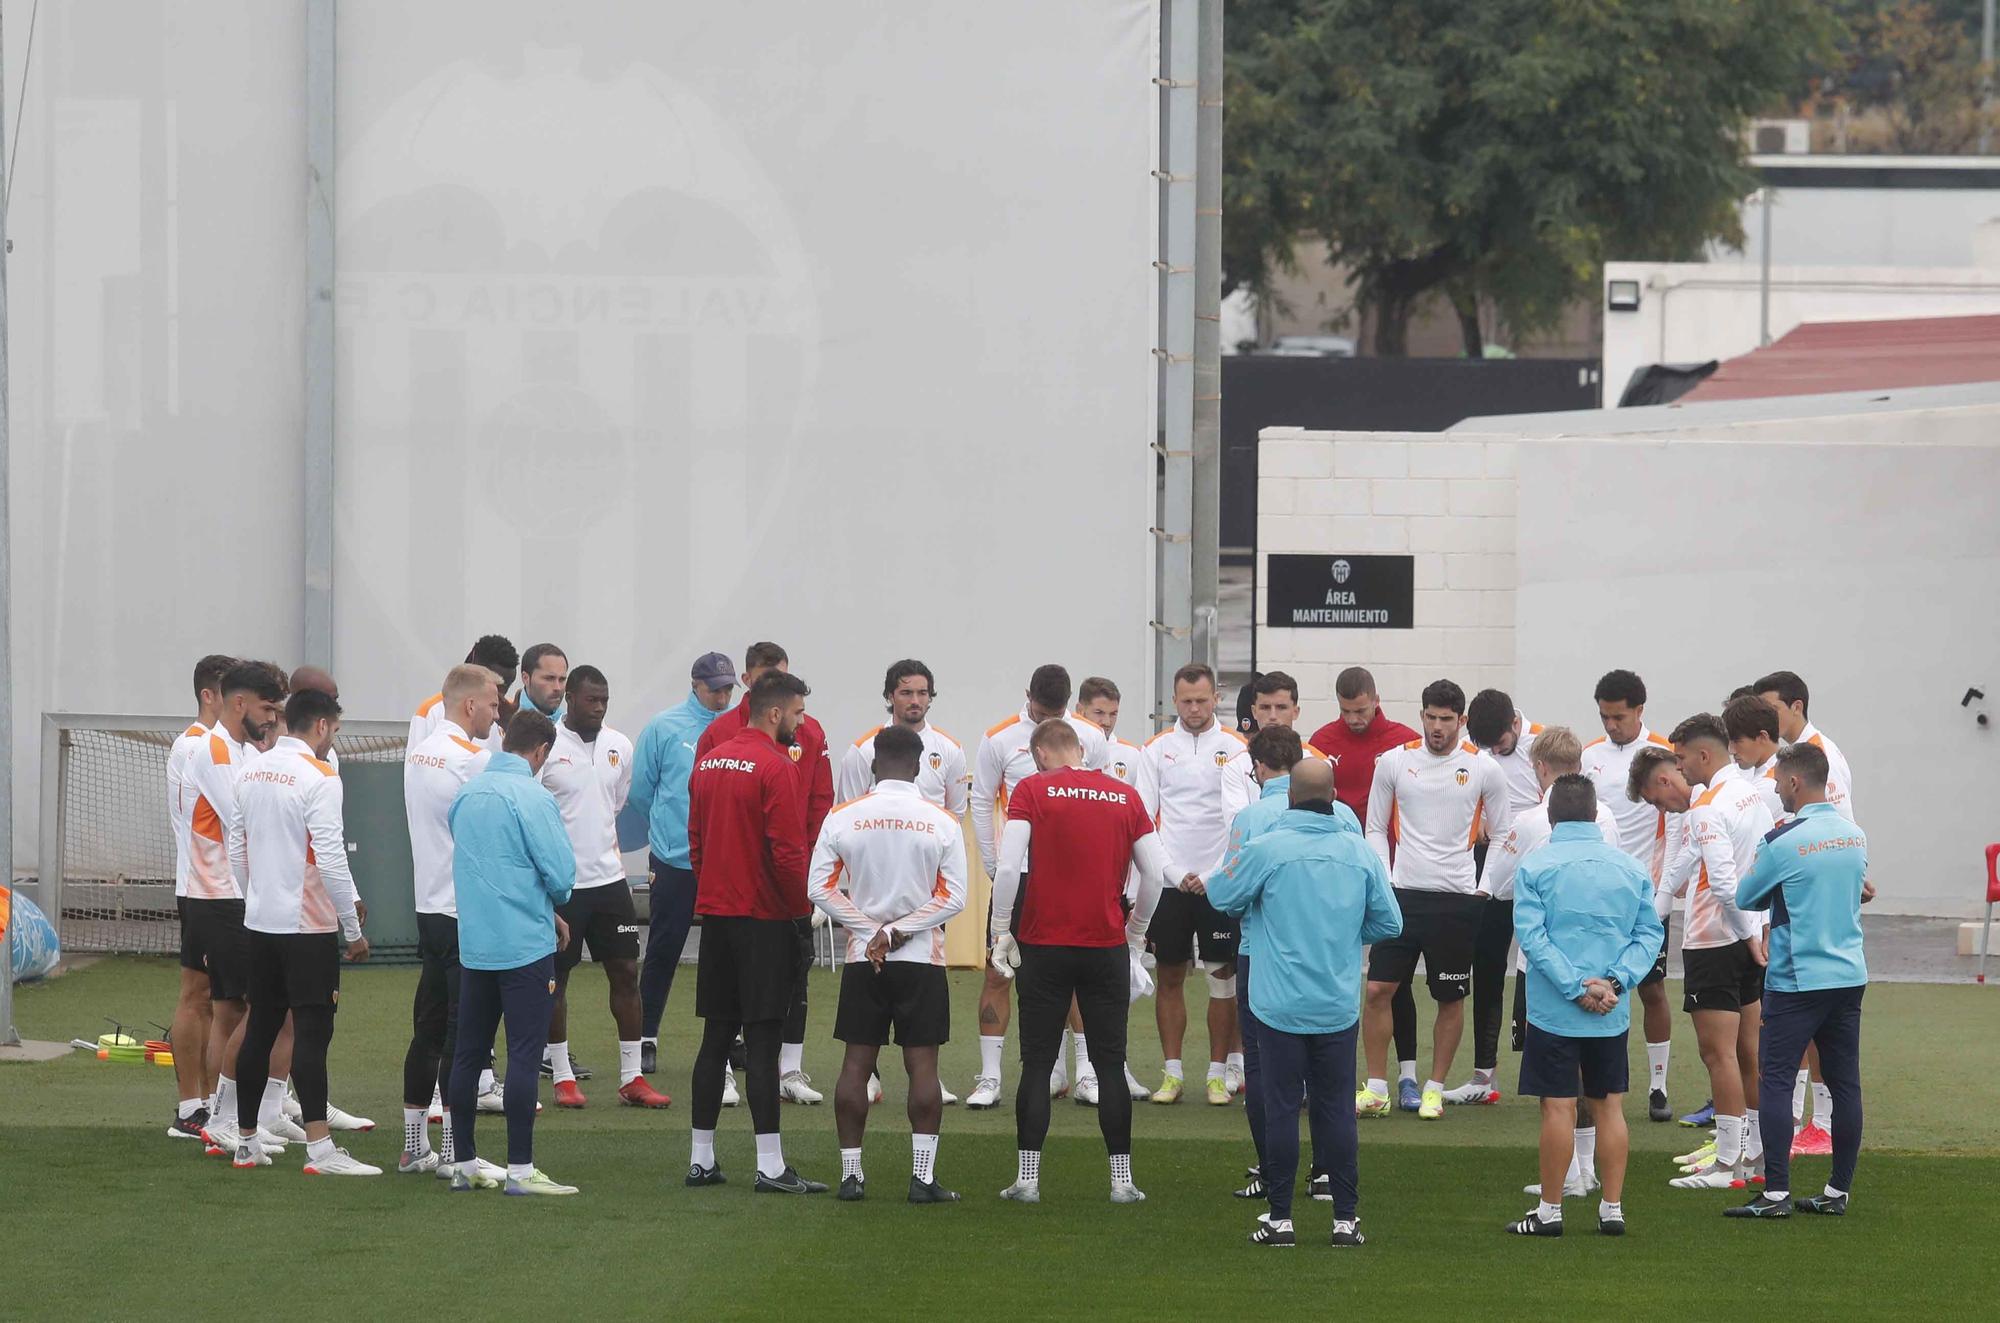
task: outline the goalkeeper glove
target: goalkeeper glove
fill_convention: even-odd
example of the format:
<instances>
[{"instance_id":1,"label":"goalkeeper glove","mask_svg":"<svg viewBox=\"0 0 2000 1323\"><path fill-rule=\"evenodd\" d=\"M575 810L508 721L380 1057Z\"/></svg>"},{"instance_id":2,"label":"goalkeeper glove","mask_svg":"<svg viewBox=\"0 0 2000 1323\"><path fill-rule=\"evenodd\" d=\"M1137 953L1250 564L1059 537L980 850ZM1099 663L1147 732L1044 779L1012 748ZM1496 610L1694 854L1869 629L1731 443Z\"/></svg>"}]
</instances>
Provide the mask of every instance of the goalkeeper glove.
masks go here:
<instances>
[{"instance_id":1,"label":"goalkeeper glove","mask_svg":"<svg viewBox=\"0 0 2000 1323\"><path fill-rule=\"evenodd\" d=\"M993 969L1003 977L1010 980L1014 978L1021 962L1021 955L1017 941L1011 933L1002 933L993 943L990 961Z\"/></svg>"}]
</instances>

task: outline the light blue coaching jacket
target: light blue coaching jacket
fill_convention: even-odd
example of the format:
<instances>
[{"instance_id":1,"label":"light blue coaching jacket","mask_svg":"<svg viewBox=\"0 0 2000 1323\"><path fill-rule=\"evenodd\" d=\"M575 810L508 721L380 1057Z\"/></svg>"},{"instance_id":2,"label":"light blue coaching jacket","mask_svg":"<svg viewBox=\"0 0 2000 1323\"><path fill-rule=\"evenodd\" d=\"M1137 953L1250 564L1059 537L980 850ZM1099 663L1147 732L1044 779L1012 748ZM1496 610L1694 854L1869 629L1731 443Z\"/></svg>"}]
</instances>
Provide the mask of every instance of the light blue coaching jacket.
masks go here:
<instances>
[{"instance_id":1,"label":"light blue coaching jacket","mask_svg":"<svg viewBox=\"0 0 2000 1323\"><path fill-rule=\"evenodd\" d=\"M683 704L657 714L644 728L635 748L632 780L627 799L629 813L645 815L648 846L652 854L665 864L685 870L691 867L688 848L689 783L699 739L719 714L710 711L691 690Z\"/></svg>"},{"instance_id":2,"label":"light blue coaching jacket","mask_svg":"<svg viewBox=\"0 0 2000 1323\"><path fill-rule=\"evenodd\" d=\"M1342 812L1288 809L1274 827L1243 846L1207 884L1207 899L1218 909L1242 918L1244 934L1254 945L1250 999L1253 1012L1266 1027L1293 1034L1332 1034L1351 1028L1359 1019L1363 945L1399 935L1403 921L1384 865L1354 825L1352 811Z\"/></svg>"},{"instance_id":3,"label":"light blue coaching jacket","mask_svg":"<svg viewBox=\"0 0 2000 1323\"><path fill-rule=\"evenodd\" d=\"M1654 889L1650 877L1627 853L1606 843L1595 820L1555 824L1549 841L1522 858L1516 877L1514 924L1528 967L1526 998L1528 1021L1545 1032L1571 1037L1613 1037L1629 1030L1631 996L1621 996L1614 1010L1600 1015L1575 1004L1588 978L1614 978L1630 992L1651 969L1662 945L1663 927L1654 907Z\"/></svg>"},{"instance_id":4,"label":"light blue coaching jacket","mask_svg":"<svg viewBox=\"0 0 2000 1323\"><path fill-rule=\"evenodd\" d=\"M1868 982L1860 920L1861 894L1867 866L1866 835L1829 803L1802 805L1798 814L1766 835L1749 876L1738 881L1737 905L1744 910L1771 910L1770 946L1765 985L1771 992L1804 992L1864 985Z\"/></svg>"},{"instance_id":5,"label":"light blue coaching jacket","mask_svg":"<svg viewBox=\"0 0 2000 1323\"><path fill-rule=\"evenodd\" d=\"M575 855L553 795L534 778L527 762L517 754L501 752L459 790L447 815L453 838L453 876L457 902L460 963L471 970L510 970L527 965L556 952L555 906L569 900L574 885Z\"/></svg>"},{"instance_id":6,"label":"light blue coaching jacket","mask_svg":"<svg viewBox=\"0 0 2000 1323\"><path fill-rule=\"evenodd\" d=\"M1289 810L1290 775L1286 775L1264 782L1257 800L1242 809L1231 823L1229 843L1225 858L1224 868L1247 843L1280 826ZM1344 821L1347 830L1360 831L1361 826L1351 809L1335 800L1333 817ZM1242 926L1238 946L1239 955L1245 957L1255 956L1252 925Z\"/></svg>"}]
</instances>

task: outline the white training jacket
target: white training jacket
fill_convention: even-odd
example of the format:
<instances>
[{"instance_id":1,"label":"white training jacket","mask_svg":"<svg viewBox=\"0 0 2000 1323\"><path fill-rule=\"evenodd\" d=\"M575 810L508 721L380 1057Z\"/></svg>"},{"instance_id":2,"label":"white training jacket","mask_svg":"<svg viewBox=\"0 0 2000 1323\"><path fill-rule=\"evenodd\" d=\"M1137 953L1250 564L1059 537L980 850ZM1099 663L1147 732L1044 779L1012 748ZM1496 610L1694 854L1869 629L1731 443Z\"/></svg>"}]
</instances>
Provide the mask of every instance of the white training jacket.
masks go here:
<instances>
[{"instance_id":1,"label":"white training jacket","mask_svg":"<svg viewBox=\"0 0 2000 1323\"><path fill-rule=\"evenodd\" d=\"M1167 856L1179 876L1192 872L1205 879L1219 868L1227 855L1230 815L1225 812L1223 794L1225 770L1231 759L1247 747L1243 737L1217 720L1199 734L1191 733L1179 719L1147 742L1142 751L1157 789L1156 827Z\"/></svg>"},{"instance_id":2,"label":"white training jacket","mask_svg":"<svg viewBox=\"0 0 2000 1323\"><path fill-rule=\"evenodd\" d=\"M177 898L188 896L190 875L193 867L191 833L192 815L199 792L189 778L188 760L195 746L207 739L208 727L196 720L177 738L170 749L165 771L168 816L176 854L175 893Z\"/></svg>"},{"instance_id":3,"label":"white training jacket","mask_svg":"<svg viewBox=\"0 0 2000 1323\"><path fill-rule=\"evenodd\" d=\"M1827 801L1851 822L1858 824L1853 805L1853 789L1850 767L1843 754L1833 742L1808 721L1801 732L1799 742L1819 747L1826 757L1829 765Z\"/></svg>"},{"instance_id":4,"label":"white training jacket","mask_svg":"<svg viewBox=\"0 0 2000 1323\"><path fill-rule=\"evenodd\" d=\"M1775 825L1761 790L1733 763L1724 765L1706 786L1697 787L1690 807L1685 816L1685 843L1659 887L1667 896L1687 895L1682 949L1706 949L1727 946L1758 934L1764 925L1763 913L1742 911L1735 903L1737 884L1749 874L1764 837Z\"/></svg>"},{"instance_id":5,"label":"white training jacket","mask_svg":"<svg viewBox=\"0 0 2000 1323\"><path fill-rule=\"evenodd\" d=\"M177 894L198 900L243 899L240 876L232 866L232 838L241 832L236 786L253 746L235 741L220 722L189 744L181 770L189 794L186 887L183 892L177 875Z\"/></svg>"},{"instance_id":6,"label":"white training jacket","mask_svg":"<svg viewBox=\"0 0 2000 1323\"><path fill-rule=\"evenodd\" d=\"M1221 780L1224 821L1232 824L1237 815L1260 798L1262 789L1255 776L1256 761L1250 755L1246 741L1245 747L1232 755L1224 767ZM1301 737L1303 757L1326 761L1325 755Z\"/></svg>"},{"instance_id":7,"label":"white training jacket","mask_svg":"<svg viewBox=\"0 0 2000 1323\"><path fill-rule=\"evenodd\" d=\"M453 840L449 824L449 811L459 789L473 776L484 770L492 754L466 736L464 729L448 718L440 718L429 735L407 754L404 773L406 815L413 857L415 905L417 912L457 916L453 870Z\"/></svg>"},{"instance_id":8,"label":"white training jacket","mask_svg":"<svg viewBox=\"0 0 2000 1323\"><path fill-rule=\"evenodd\" d=\"M1543 794L1531 757L1532 744L1543 728L1522 718L1521 731L1512 752L1503 756L1491 747L1485 750L1486 755L1500 765L1507 781L1512 812L1519 814L1543 802Z\"/></svg>"},{"instance_id":9,"label":"white training jacket","mask_svg":"<svg viewBox=\"0 0 2000 1323\"><path fill-rule=\"evenodd\" d=\"M1514 895L1515 876L1523 859L1534 850L1547 843L1553 833L1547 807L1547 795L1545 791L1537 802L1515 816L1508 831L1489 850L1478 888L1496 900L1511 900ZM1600 801L1597 805L1596 822L1607 844L1618 847L1620 842L1617 822L1607 805Z\"/></svg>"},{"instance_id":10,"label":"white training jacket","mask_svg":"<svg viewBox=\"0 0 2000 1323\"><path fill-rule=\"evenodd\" d=\"M233 856L246 882L246 928L266 934L340 933L347 943L359 939L361 930L344 838L342 782L331 764L316 757L306 742L287 734L243 771L237 790L243 826Z\"/></svg>"},{"instance_id":11,"label":"white training jacket","mask_svg":"<svg viewBox=\"0 0 2000 1323\"><path fill-rule=\"evenodd\" d=\"M990 877L996 872L1001 833L1007 820L1007 801L1020 781L1037 771L1028 745L1036 724L1024 706L1021 712L986 731L976 750L969 800L975 837L983 864ZM1101 728L1072 711L1062 716L1078 734L1083 750L1085 769L1102 771L1108 759L1108 743Z\"/></svg>"},{"instance_id":12,"label":"white training jacket","mask_svg":"<svg viewBox=\"0 0 2000 1323\"><path fill-rule=\"evenodd\" d=\"M630 789L633 758L632 740L606 725L593 741L586 742L561 719L550 752L537 777L556 799L576 860L575 889L582 890L627 880L617 838L617 816L625 805Z\"/></svg>"},{"instance_id":13,"label":"white training jacket","mask_svg":"<svg viewBox=\"0 0 2000 1323\"><path fill-rule=\"evenodd\" d=\"M1368 804L1365 838L1390 869L1394 888L1473 895L1477 882L1473 848L1480 840L1503 838L1512 824L1509 791L1499 764L1462 739L1442 756L1432 754L1421 737L1382 754L1376 764ZM1392 831L1396 839L1393 862L1390 848Z\"/></svg>"},{"instance_id":14,"label":"white training jacket","mask_svg":"<svg viewBox=\"0 0 2000 1323\"><path fill-rule=\"evenodd\" d=\"M406 739L406 756L433 734L446 719L442 692L427 697L415 710ZM504 736L503 723L496 721L485 736L472 742L490 753L500 753ZM462 726L459 734L467 736Z\"/></svg>"},{"instance_id":15,"label":"white training jacket","mask_svg":"<svg viewBox=\"0 0 2000 1323\"><path fill-rule=\"evenodd\" d=\"M927 722L917 731L924 745L915 786L925 800L944 809L955 818L963 817L967 806L971 779L963 746L945 732ZM885 727L877 726L858 738L845 753L836 772L836 801L845 802L861 798L877 785L872 768L876 736Z\"/></svg>"},{"instance_id":16,"label":"white training jacket","mask_svg":"<svg viewBox=\"0 0 2000 1323\"><path fill-rule=\"evenodd\" d=\"M1639 863L1658 886L1678 843L1678 815L1669 815L1645 802L1630 800L1626 794L1630 766L1637 751L1650 744L1672 750L1671 742L1642 726L1634 741L1621 745L1601 736L1585 746L1582 756L1582 773L1593 781L1600 803L1609 805L1620 827L1620 846Z\"/></svg>"},{"instance_id":17,"label":"white training jacket","mask_svg":"<svg viewBox=\"0 0 2000 1323\"><path fill-rule=\"evenodd\" d=\"M945 962L944 923L965 908L968 878L967 860L960 820L928 800L912 782L890 780L878 783L871 792L835 808L826 818L815 845L808 880L808 898L846 931L848 962L865 962L867 944L881 928L893 924L896 932L912 938L887 954L886 960L942 966Z\"/></svg>"}]
</instances>

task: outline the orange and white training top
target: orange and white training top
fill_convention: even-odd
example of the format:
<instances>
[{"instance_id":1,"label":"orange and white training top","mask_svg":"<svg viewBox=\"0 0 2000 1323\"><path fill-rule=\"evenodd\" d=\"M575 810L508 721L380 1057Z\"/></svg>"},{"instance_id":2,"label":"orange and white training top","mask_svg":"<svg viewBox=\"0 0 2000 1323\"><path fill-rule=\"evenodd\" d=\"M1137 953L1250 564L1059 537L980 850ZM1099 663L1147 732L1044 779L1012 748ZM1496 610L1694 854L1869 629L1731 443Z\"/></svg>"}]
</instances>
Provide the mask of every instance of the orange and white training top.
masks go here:
<instances>
[{"instance_id":1,"label":"orange and white training top","mask_svg":"<svg viewBox=\"0 0 2000 1323\"><path fill-rule=\"evenodd\" d=\"M1224 808L1224 783L1229 762L1248 747L1242 736L1216 720L1197 735L1179 720L1147 741L1142 751L1157 789L1158 801L1154 816L1157 833L1176 877L1192 872L1204 878L1220 869L1227 852L1231 816Z\"/></svg>"},{"instance_id":2,"label":"orange and white training top","mask_svg":"<svg viewBox=\"0 0 2000 1323\"><path fill-rule=\"evenodd\" d=\"M442 693L434 693L418 705L412 717L406 743L406 756L432 735L445 720L445 709ZM503 723L496 721L486 736L473 742L490 753L500 753L504 736ZM467 733L460 727L461 737Z\"/></svg>"},{"instance_id":3,"label":"orange and white training top","mask_svg":"<svg viewBox=\"0 0 2000 1323\"><path fill-rule=\"evenodd\" d=\"M955 818L962 817L967 807L971 779L963 747L947 733L927 722L917 731L924 746L915 784L923 799L944 809ZM844 754L836 776L836 796L842 802L858 799L873 789L876 783L873 768L875 737L885 727L877 726L858 738Z\"/></svg>"},{"instance_id":4,"label":"orange and white training top","mask_svg":"<svg viewBox=\"0 0 2000 1323\"><path fill-rule=\"evenodd\" d=\"M1635 740L1621 746L1602 736L1586 745L1581 756L1581 772L1592 780L1600 803L1609 805L1620 829L1620 847L1645 869L1658 886L1679 842L1679 817L1627 797L1627 784L1631 762L1639 749L1650 744L1672 750L1670 741L1642 726Z\"/></svg>"},{"instance_id":5,"label":"orange and white training top","mask_svg":"<svg viewBox=\"0 0 2000 1323\"><path fill-rule=\"evenodd\" d=\"M1732 764L1725 764L1706 786L1697 787L1685 817L1686 842L1659 886L1671 895L1687 895L1683 949L1707 949L1727 946L1760 933L1765 919L1761 912L1739 910L1734 899L1738 882L1749 875L1763 839L1774 825L1763 794L1751 777Z\"/></svg>"},{"instance_id":6,"label":"orange and white training top","mask_svg":"<svg viewBox=\"0 0 2000 1323\"><path fill-rule=\"evenodd\" d=\"M406 815L412 850L416 912L457 916L453 870L453 840L449 824L450 806L464 783L485 769L492 754L469 738L459 724L441 717L434 730L406 755L404 778Z\"/></svg>"},{"instance_id":7,"label":"orange and white training top","mask_svg":"<svg viewBox=\"0 0 2000 1323\"><path fill-rule=\"evenodd\" d=\"M986 731L976 750L969 799L975 838L988 875L996 872L1000 839L1007 817L1007 803L1019 781L1037 772L1028 743L1037 724L1025 709ZM1108 743L1101 728L1072 711L1061 717L1079 734L1087 770L1103 770L1108 758Z\"/></svg>"},{"instance_id":8,"label":"orange and white training top","mask_svg":"<svg viewBox=\"0 0 2000 1323\"><path fill-rule=\"evenodd\" d=\"M1513 751L1503 756L1494 748L1485 749L1485 753L1500 765L1508 782L1511 809L1517 815L1543 802L1543 792L1531 758L1533 742L1543 728L1540 724L1529 722L1517 712L1516 716L1522 723Z\"/></svg>"},{"instance_id":9,"label":"orange and white training top","mask_svg":"<svg viewBox=\"0 0 2000 1323\"><path fill-rule=\"evenodd\" d=\"M1756 767L1743 769L1745 775L1758 791L1775 823L1784 821L1787 817L1775 784L1776 754Z\"/></svg>"},{"instance_id":10,"label":"orange and white training top","mask_svg":"<svg viewBox=\"0 0 2000 1323\"><path fill-rule=\"evenodd\" d=\"M191 862L190 825L197 792L188 777L188 759L197 744L206 739L209 728L197 720L176 738L171 746L166 765L167 806L176 857L175 894L177 898L187 897Z\"/></svg>"},{"instance_id":11,"label":"orange and white training top","mask_svg":"<svg viewBox=\"0 0 2000 1323\"><path fill-rule=\"evenodd\" d=\"M1859 825L1854 812L1851 773L1848 762L1838 747L1808 720L1801 732L1799 742L1820 748L1828 760L1827 802L1833 805L1843 817Z\"/></svg>"},{"instance_id":12,"label":"orange and white training top","mask_svg":"<svg viewBox=\"0 0 2000 1323\"><path fill-rule=\"evenodd\" d=\"M197 734L198 726L191 726L170 751L168 770L170 790L185 807L186 837L180 836L180 811L174 812L177 846L184 838L186 849L177 860L176 895L198 900L231 900L244 898L239 876L231 867L231 834L240 831L236 786L253 746L237 743L220 723Z\"/></svg>"},{"instance_id":13,"label":"orange and white training top","mask_svg":"<svg viewBox=\"0 0 2000 1323\"><path fill-rule=\"evenodd\" d=\"M1237 814L1261 798L1261 788L1255 777L1255 761L1246 746L1232 755L1224 767L1221 780L1224 821L1232 824ZM1301 738L1303 757L1327 762L1326 755Z\"/></svg>"},{"instance_id":14,"label":"orange and white training top","mask_svg":"<svg viewBox=\"0 0 2000 1323\"><path fill-rule=\"evenodd\" d=\"M287 734L244 770L237 788L243 828L233 855L246 882L246 928L267 934L339 934L350 943L362 935L344 838L342 782L331 764L316 757L306 742Z\"/></svg>"},{"instance_id":15,"label":"orange and white training top","mask_svg":"<svg viewBox=\"0 0 2000 1323\"><path fill-rule=\"evenodd\" d=\"M1394 888L1473 895L1477 885L1474 846L1483 839L1504 840L1514 821L1506 778L1497 760L1484 756L1470 741L1459 740L1443 755L1432 754L1421 738L1383 753L1377 761L1368 802L1365 838L1390 869ZM1392 862L1390 846L1392 835L1396 841Z\"/></svg>"},{"instance_id":16,"label":"orange and white training top","mask_svg":"<svg viewBox=\"0 0 2000 1323\"><path fill-rule=\"evenodd\" d=\"M967 892L967 860L960 820L927 800L911 781L883 781L862 798L839 805L828 814L815 845L808 880L808 899L847 932L847 961L865 962L867 944L881 928L893 924L896 932L912 938L887 955L886 960L944 965L944 923L964 908Z\"/></svg>"}]
</instances>

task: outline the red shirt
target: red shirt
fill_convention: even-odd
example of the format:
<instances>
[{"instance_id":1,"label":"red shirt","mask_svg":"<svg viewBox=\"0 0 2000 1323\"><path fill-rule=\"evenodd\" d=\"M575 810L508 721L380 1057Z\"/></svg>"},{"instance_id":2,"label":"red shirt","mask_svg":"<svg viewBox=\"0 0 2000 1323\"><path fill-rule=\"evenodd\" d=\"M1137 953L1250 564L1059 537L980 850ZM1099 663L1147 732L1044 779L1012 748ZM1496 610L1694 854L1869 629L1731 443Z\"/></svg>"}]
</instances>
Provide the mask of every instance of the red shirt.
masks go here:
<instances>
[{"instance_id":1,"label":"red shirt","mask_svg":"<svg viewBox=\"0 0 2000 1323\"><path fill-rule=\"evenodd\" d=\"M1359 736L1352 732L1343 720L1336 720L1323 727L1312 736L1310 743L1334 764L1337 799L1351 809L1362 823L1366 823L1369 796L1377 760L1381 753L1421 738L1419 732L1387 718L1379 708L1370 724Z\"/></svg>"},{"instance_id":2,"label":"red shirt","mask_svg":"<svg viewBox=\"0 0 2000 1323\"><path fill-rule=\"evenodd\" d=\"M800 800L805 836L808 845L816 841L824 820L834 806L833 776L824 729L808 714L796 731L796 744L784 752L796 766L800 779ZM697 760L747 728L746 698L736 706L718 715L705 730L696 745Z\"/></svg>"},{"instance_id":3,"label":"red shirt","mask_svg":"<svg viewBox=\"0 0 2000 1323\"><path fill-rule=\"evenodd\" d=\"M1026 944L1102 948L1125 944L1125 914L1120 903L1136 842L1153 831L1153 824L1134 789L1102 772L1068 768L1024 777L1008 803L1008 819L1031 824L1032 880L1026 885L1018 907L1020 941Z\"/></svg>"},{"instance_id":4,"label":"red shirt","mask_svg":"<svg viewBox=\"0 0 2000 1323\"><path fill-rule=\"evenodd\" d=\"M690 777L688 838L691 867L697 878L696 912L705 916L739 916L784 920L809 916L806 884L809 855L799 798L799 778L786 751L760 730L744 729L709 752L699 754Z\"/></svg>"}]
</instances>

